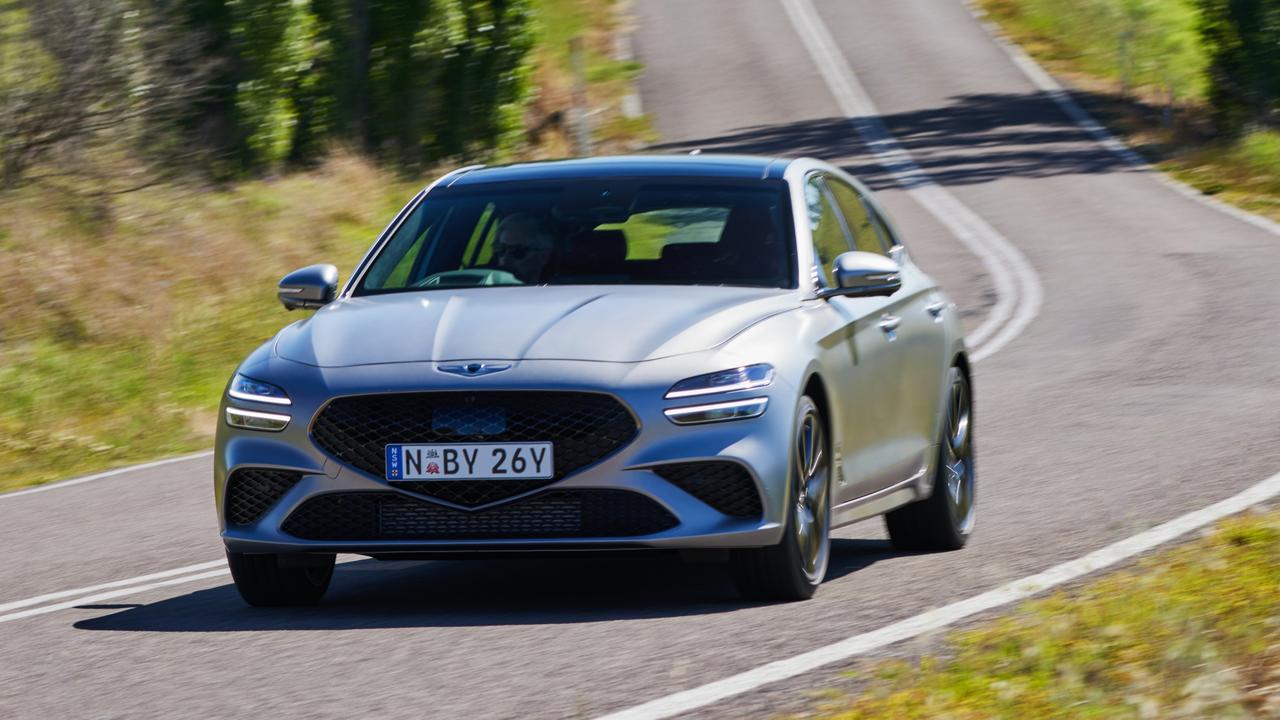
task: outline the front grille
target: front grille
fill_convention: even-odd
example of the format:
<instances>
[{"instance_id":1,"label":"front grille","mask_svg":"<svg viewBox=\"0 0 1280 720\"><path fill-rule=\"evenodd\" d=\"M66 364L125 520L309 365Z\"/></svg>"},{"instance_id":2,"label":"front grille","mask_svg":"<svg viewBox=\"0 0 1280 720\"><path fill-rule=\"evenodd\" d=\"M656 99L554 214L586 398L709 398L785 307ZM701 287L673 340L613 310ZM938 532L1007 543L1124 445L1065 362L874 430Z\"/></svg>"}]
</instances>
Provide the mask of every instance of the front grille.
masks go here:
<instances>
[{"instance_id":1,"label":"front grille","mask_svg":"<svg viewBox=\"0 0 1280 720\"><path fill-rule=\"evenodd\" d=\"M661 505L638 493L619 490L555 490L497 507L478 511L458 510L388 492L333 493L310 498L289 516L281 529L300 539L340 541L377 540L480 540L632 537L658 533L678 525L677 519Z\"/></svg>"},{"instance_id":2,"label":"front grille","mask_svg":"<svg viewBox=\"0 0 1280 720\"><path fill-rule=\"evenodd\" d=\"M653 468L653 472L721 513L736 517L759 517L762 513L761 500L755 483L744 466L734 461L704 461L662 465Z\"/></svg>"},{"instance_id":3,"label":"front grille","mask_svg":"<svg viewBox=\"0 0 1280 720\"><path fill-rule=\"evenodd\" d=\"M460 481L414 483L410 491L463 505L480 505L505 499L556 482L571 473L603 459L630 441L639 430L632 416L621 403L607 395L593 393L500 391L496 392L435 392L362 395L334 399L317 416L310 431L314 442L332 457L377 477L385 477L385 445L399 443L526 442L549 441L554 444L554 477L536 481L509 481L489 487L469 486Z\"/></svg>"},{"instance_id":4,"label":"front grille","mask_svg":"<svg viewBox=\"0 0 1280 720\"><path fill-rule=\"evenodd\" d=\"M302 478L302 473L260 468L242 468L233 471L227 482L225 496L225 516L228 523L242 525L250 524L256 521Z\"/></svg>"}]
</instances>

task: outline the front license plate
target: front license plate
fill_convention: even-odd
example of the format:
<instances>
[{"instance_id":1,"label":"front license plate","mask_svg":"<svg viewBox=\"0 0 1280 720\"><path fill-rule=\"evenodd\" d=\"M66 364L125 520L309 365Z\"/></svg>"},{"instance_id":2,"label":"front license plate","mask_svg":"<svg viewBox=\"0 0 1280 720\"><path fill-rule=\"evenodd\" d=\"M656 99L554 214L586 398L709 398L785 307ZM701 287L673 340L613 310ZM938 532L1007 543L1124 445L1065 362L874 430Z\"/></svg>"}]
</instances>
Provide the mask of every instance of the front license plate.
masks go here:
<instances>
[{"instance_id":1,"label":"front license plate","mask_svg":"<svg viewBox=\"0 0 1280 720\"><path fill-rule=\"evenodd\" d=\"M547 479L553 477L553 445L550 441L524 443L420 444L394 444L386 446L386 479L391 480L515 479Z\"/></svg>"}]
</instances>

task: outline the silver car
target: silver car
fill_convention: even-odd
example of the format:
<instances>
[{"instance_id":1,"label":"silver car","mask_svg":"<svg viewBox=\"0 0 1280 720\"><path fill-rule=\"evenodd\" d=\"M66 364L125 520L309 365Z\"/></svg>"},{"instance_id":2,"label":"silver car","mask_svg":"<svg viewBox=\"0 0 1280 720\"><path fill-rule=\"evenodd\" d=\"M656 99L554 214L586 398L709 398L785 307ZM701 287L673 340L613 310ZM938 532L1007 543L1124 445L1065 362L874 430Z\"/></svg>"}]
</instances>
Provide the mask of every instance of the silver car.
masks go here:
<instances>
[{"instance_id":1,"label":"silver car","mask_svg":"<svg viewBox=\"0 0 1280 720\"><path fill-rule=\"evenodd\" d=\"M458 169L422 190L391 222L340 290L333 265L310 265L283 278L277 291L286 308L316 310L255 350L234 373L223 399L215 456L215 495L230 568L241 595L253 606L316 603L328 588L337 552L395 560L493 552L639 548L675 550L729 562L741 591L751 598L790 600L810 597L827 572L830 529L884 513L893 545L920 551L963 547L973 527L975 482L970 372L956 308L916 264L881 208L859 182L823 161L699 155L604 158Z\"/></svg>"}]
</instances>

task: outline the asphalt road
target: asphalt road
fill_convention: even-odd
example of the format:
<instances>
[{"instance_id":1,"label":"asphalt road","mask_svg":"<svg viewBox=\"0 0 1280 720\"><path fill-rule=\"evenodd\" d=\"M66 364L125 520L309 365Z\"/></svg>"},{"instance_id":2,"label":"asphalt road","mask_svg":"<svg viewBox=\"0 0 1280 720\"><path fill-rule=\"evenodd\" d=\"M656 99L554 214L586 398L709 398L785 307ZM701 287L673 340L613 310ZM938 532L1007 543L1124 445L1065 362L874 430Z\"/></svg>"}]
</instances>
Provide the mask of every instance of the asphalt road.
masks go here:
<instances>
[{"instance_id":1,"label":"asphalt road","mask_svg":"<svg viewBox=\"0 0 1280 720\"><path fill-rule=\"evenodd\" d=\"M590 717L699 685L945 604L1045 568L1226 496L1280 469L1278 379L1280 362L1280 239L1176 194L1099 147L1029 83L956 0L816 0L818 10L891 131L930 175L1024 252L1044 285L1044 304L1037 318L1015 341L977 366L976 388L980 464L979 525L970 547L958 553L905 556L891 552L874 520L838 532L828 579L814 600L803 604L751 605L736 600L722 569L650 558L380 564L363 560L340 565L325 603L313 609L268 611L245 608L224 576L170 585L0 623L0 717L361 717ZM879 190L917 258L959 302L971 327L981 322L995 297L982 265L877 166L840 111L778 0L645 0L636 3L642 98L669 147L819 156L847 166ZM0 498L0 604L219 559L207 457L30 495ZM831 684L839 665L704 709L699 716L734 716L789 707L805 686Z\"/></svg>"}]
</instances>

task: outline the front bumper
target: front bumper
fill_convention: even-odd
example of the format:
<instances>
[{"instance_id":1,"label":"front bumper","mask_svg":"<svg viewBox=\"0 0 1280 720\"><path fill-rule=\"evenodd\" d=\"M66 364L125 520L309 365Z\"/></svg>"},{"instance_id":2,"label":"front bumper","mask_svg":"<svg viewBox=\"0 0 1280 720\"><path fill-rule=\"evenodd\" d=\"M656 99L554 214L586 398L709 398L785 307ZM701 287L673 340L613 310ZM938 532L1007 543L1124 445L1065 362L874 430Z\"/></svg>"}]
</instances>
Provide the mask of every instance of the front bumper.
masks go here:
<instances>
[{"instance_id":1,"label":"front bumper","mask_svg":"<svg viewBox=\"0 0 1280 720\"><path fill-rule=\"evenodd\" d=\"M675 426L662 413L666 408L707 402L705 397L693 402L661 399L672 379L697 374L686 359L675 358L634 364L527 360L498 375L463 379L437 372L433 362L346 368L317 368L288 362L291 424L280 434L219 427L215 463L215 488L222 534L228 549L241 552L337 552L369 554L483 550L568 550L602 548L661 548L674 549L756 547L778 543L781 537L788 445L797 393L781 378L770 387L726 395L725 399L767 396L771 402L765 414L756 418L690 426ZM546 493L613 490L635 493L658 505L675 519L672 527L647 534L558 537L550 536L485 538L472 533L465 537L399 538L304 539L286 531L287 522L308 500L334 493L391 493L420 502L430 502L325 453L313 440L309 427L316 413L334 396L380 393L458 391L574 391L611 394L633 413L639 429L633 439L602 460L525 497L479 510L452 508L449 512L478 513L502 510ZM674 463L728 459L745 467L759 494L762 512L751 518L724 514L657 473L654 469ZM227 479L235 470L251 468L271 468L299 473L301 477L251 523L229 522L226 510ZM272 380L280 378L280 360L273 360ZM230 401L234 406L257 410L253 403Z\"/></svg>"}]
</instances>

